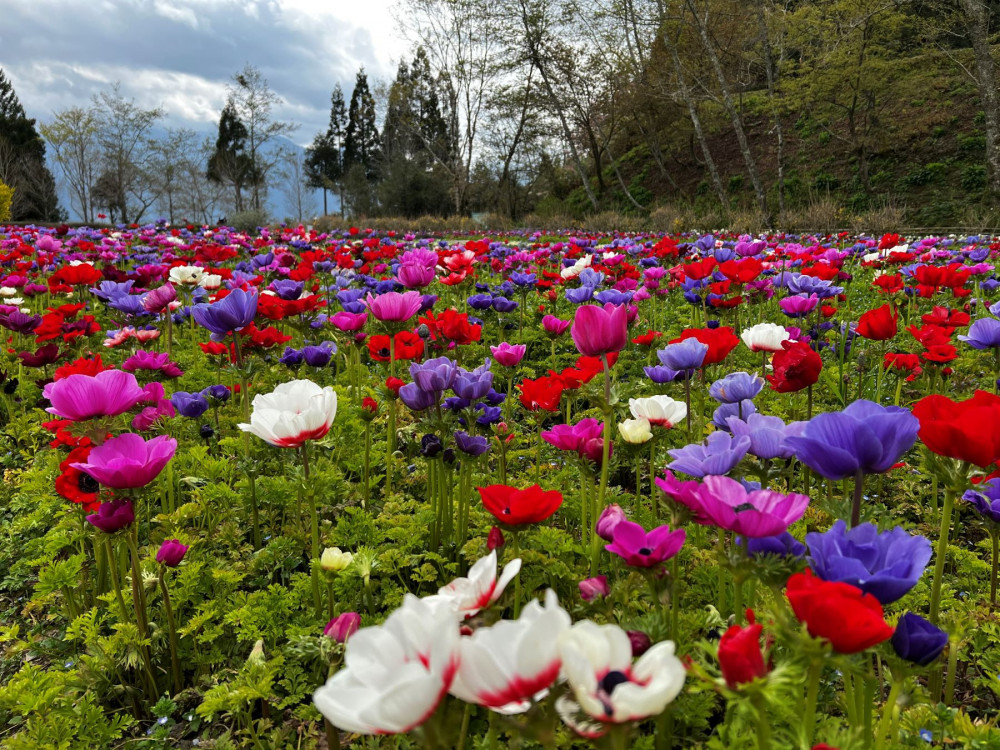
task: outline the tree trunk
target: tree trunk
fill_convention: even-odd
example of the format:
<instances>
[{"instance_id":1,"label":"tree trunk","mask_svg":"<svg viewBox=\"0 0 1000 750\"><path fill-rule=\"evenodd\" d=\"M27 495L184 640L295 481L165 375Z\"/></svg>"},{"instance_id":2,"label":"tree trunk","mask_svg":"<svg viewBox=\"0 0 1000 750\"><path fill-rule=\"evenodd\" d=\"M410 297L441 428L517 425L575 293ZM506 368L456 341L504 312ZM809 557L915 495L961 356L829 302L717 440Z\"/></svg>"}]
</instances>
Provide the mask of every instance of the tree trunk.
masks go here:
<instances>
[{"instance_id":1,"label":"tree trunk","mask_svg":"<svg viewBox=\"0 0 1000 750\"><path fill-rule=\"evenodd\" d=\"M675 45L669 44L670 51L681 96L687 106L696 137L700 145L712 183L721 205L724 209L728 208L728 200L702 128L701 122L686 82L680 60Z\"/></svg>"},{"instance_id":2,"label":"tree trunk","mask_svg":"<svg viewBox=\"0 0 1000 750\"><path fill-rule=\"evenodd\" d=\"M958 0L964 13L975 58L978 88L985 119L986 159L990 174L990 185L992 190L1000 192L1000 98L998 98L995 63L992 57L989 39L989 10L984 0Z\"/></svg>"},{"instance_id":3,"label":"tree trunk","mask_svg":"<svg viewBox=\"0 0 1000 750\"><path fill-rule=\"evenodd\" d=\"M763 0L758 6L758 18L764 52L764 58L768 92L768 97L772 113L776 138L777 183L778 203L779 213L785 213L784 178L784 141L781 120L781 113L777 103L776 84L778 73L771 44L765 14Z\"/></svg>"},{"instance_id":4,"label":"tree trunk","mask_svg":"<svg viewBox=\"0 0 1000 750\"><path fill-rule=\"evenodd\" d=\"M742 155L757 198L758 207L767 217L768 213L766 194L744 130L742 119L734 104L731 92L719 59L707 31L706 26L700 18L692 0L686 0L687 5L691 12L698 32L720 86L725 107L734 128Z\"/></svg>"},{"instance_id":5,"label":"tree trunk","mask_svg":"<svg viewBox=\"0 0 1000 750\"><path fill-rule=\"evenodd\" d=\"M534 67L538 69L551 105L555 111L560 122L563 135L570 150L572 160L592 207L595 211L599 208L597 198L590 185L572 135L562 106L558 100L546 70L534 31L531 29L525 0L520 1L522 21L531 62Z\"/></svg>"}]
</instances>

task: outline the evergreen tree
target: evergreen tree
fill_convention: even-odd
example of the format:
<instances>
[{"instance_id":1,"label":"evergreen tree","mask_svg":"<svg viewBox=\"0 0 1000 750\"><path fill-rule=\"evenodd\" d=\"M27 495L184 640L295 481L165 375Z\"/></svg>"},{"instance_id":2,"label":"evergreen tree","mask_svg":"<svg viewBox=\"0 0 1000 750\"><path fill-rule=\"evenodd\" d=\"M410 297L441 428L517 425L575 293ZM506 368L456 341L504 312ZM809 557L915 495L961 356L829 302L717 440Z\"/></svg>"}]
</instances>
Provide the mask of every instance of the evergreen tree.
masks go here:
<instances>
[{"instance_id":1,"label":"evergreen tree","mask_svg":"<svg viewBox=\"0 0 1000 750\"><path fill-rule=\"evenodd\" d=\"M375 102L368 85L366 73L363 68L358 73L349 108L344 144L344 168L346 172L356 165L363 166L368 182L373 182L377 179L381 157L380 141L376 121Z\"/></svg>"},{"instance_id":2,"label":"evergreen tree","mask_svg":"<svg viewBox=\"0 0 1000 750\"><path fill-rule=\"evenodd\" d=\"M230 186L233 190L234 204L236 211L245 211L243 190L254 181L254 162L247 150L247 128L240 120L233 105L230 101L223 109L219 123L219 129L214 151L209 159L207 171L207 177L213 182Z\"/></svg>"},{"instance_id":3,"label":"evergreen tree","mask_svg":"<svg viewBox=\"0 0 1000 750\"><path fill-rule=\"evenodd\" d=\"M442 171L438 154L447 150L448 129L439 104L436 83L430 71L429 61L421 47L410 65L402 61L389 91L386 116L382 137L383 160L380 178L379 191L384 213L412 217L428 214L443 214L448 212L448 178Z\"/></svg>"},{"instance_id":4,"label":"evergreen tree","mask_svg":"<svg viewBox=\"0 0 1000 750\"><path fill-rule=\"evenodd\" d=\"M63 216L58 204L54 179L45 162L46 145L36 129L35 120L28 117L8 78L0 68L0 179L14 189L14 196L11 208L11 219L15 221L33 220L50 221L62 220Z\"/></svg>"},{"instance_id":5,"label":"evergreen tree","mask_svg":"<svg viewBox=\"0 0 1000 750\"><path fill-rule=\"evenodd\" d=\"M327 191L337 189L344 175L344 144L348 122L347 109L341 87L338 82L331 96L330 120L327 130L316 135L311 146L306 149L307 153L305 167L308 185L313 188L323 189L323 213L327 215Z\"/></svg>"}]
</instances>

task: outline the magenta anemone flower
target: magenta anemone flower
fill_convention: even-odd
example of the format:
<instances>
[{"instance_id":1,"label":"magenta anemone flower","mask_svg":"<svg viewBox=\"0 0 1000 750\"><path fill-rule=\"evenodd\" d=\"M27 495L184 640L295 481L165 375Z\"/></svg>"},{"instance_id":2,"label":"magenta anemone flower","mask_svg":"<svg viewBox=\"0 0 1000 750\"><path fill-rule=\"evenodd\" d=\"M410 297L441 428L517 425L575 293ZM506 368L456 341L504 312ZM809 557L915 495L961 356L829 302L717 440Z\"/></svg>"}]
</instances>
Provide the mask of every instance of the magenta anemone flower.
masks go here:
<instances>
[{"instance_id":1,"label":"magenta anemone flower","mask_svg":"<svg viewBox=\"0 0 1000 750\"><path fill-rule=\"evenodd\" d=\"M176 539L168 539L163 542L156 554L156 561L168 567L177 567L183 559L189 548Z\"/></svg>"},{"instance_id":2,"label":"magenta anemone flower","mask_svg":"<svg viewBox=\"0 0 1000 750\"><path fill-rule=\"evenodd\" d=\"M122 363L122 369L127 372L135 372L136 370L157 371L166 377L175 378L182 376L183 372L176 363L172 362L166 352L157 353L139 350Z\"/></svg>"},{"instance_id":3,"label":"magenta anemone flower","mask_svg":"<svg viewBox=\"0 0 1000 750\"><path fill-rule=\"evenodd\" d=\"M127 412L143 400L145 393L131 373L114 370L107 370L92 376L78 373L46 385L42 395L52 403L46 411L72 421L82 421L101 416L114 416Z\"/></svg>"},{"instance_id":4,"label":"magenta anemone flower","mask_svg":"<svg viewBox=\"0 0 1000 750\"><path fill-rule=\"evenodd\" d=\"M672 531L667 524L646 532L640 524L629 521L622 521L614 527L612 543L605 546L606 550L620 556L629 566L647 568L656 566L675 556L684 544L687 533L682 529Z\"/></svg>"},{"instance_id":5,"label":"magenta anemone flower","mask_svg":"<svg viewBox=\"0 0 1000 750\"><path fill-rule=\"evenodd\" d=\"M161 313L168 310L171 303L175 301L177 296L175 287L171 284L167 283L147 293L143 298L143 306L148 312L155 313Z\"/></svg>"},{"instance_id":6,"label":"magenta anemone flower","mask_svg":"<svg viewBox=\"0 0 1000 750\"><path fill-rule=\"evenodd\" d=\"M413 317L420 309L422 302L422 295L417 291L408 291L404 293L388 292L375 297L369 293L366 298L365 303L368 308L376 319L383 322L391 322L402 323Z\"/></svg>"},{"instance_id":7,"label":"magenta anemone flower","mask_svg":"<svg viewBox=\"0 0 1000 750\"><path fill-rule=\"evenodd\" d=\"M552 315L545 315L542 320L543 328L548 335L555 337L562 335L570 325L570 321L563 320Z\"/></svg>"},{"instance_id":8,"label":"magenta anemone flower","mask_svg":"<svg viewBox=\"0 0 1000 750\"><path fill-rule=\"evenodd\" d=\"M93 526L104 533L110 534L131 525L135 520L134 509L131 501L124 499L115 499L108 502L102 503L96 512L86 516L86 520Z\"/></svg>"},{"instance_id":9,"label":"magenta anemone flower","mask_svg":"<svg viewBox=\"0 0 1000 750\"><path fill-rule=\"evenodd\" d=\"M520 363L526 352L526 346L522 344L514 345L503 342L497 346L491 346L491 352L495 361L500 365L504 367L514 367Z\"/></svg>"},{"instance_id":10,"label":"magenta anemone flower","mask_svg":"<svg viewBox=\"0 0 1000 750\"><path fill-rule=\"evenodd\" d=\"M667 472L665 479L657 479L658 486L669 496L686 506L695 514L697 522L703 525L712 525L735 532L743 537L756 538L775 536L785 532L790 525L802 517L810 501L808 496L796 493L783 494L769 489L749 490L736 480L716 475L706 476L701 484L694 482L677 482L671 473Z\"/></svg>"},{"instance_id":11,"label":"magenta anemone flower","mask_svg":"<svg viewBox=\"0 0 1000 750\"><path fill-rule=\"evenodd\" d=\"M130 489L143 487L153 481L175 454L178 441L168 436L159 436L146 441L139 434L125 433L109 440L103 444L92 449L86 462L70 464L72 467L86 473L102 485L116 489Z\"/></svg>"},{"instance_id":12,"label":"magenta anemone flower","mask_svg":"<svg viewBox=\"0 0 1000 750\"><path fill-rule=\"evenodd\" d=\"M603 424L592 418L586 418L573 425L567 424L556 425L552 428L541 433L541 438L561 451L580 451L585 444L591 440L601 438L603 433Z\"/></svg>"},{"instance_id":13,"label":"magenta anemone flower","mask_svg":"<svg viewBox=\"0 0 1000 750\"><path fill-rule=\"evenodd\" d=\"M595 305L583 305L577 309L570 334L579 352L585 356L596 357L620 351L628 344L628 333L627 329L629 313L626 307L608 304L603 307Z\"/></svg>"}]
</instances>

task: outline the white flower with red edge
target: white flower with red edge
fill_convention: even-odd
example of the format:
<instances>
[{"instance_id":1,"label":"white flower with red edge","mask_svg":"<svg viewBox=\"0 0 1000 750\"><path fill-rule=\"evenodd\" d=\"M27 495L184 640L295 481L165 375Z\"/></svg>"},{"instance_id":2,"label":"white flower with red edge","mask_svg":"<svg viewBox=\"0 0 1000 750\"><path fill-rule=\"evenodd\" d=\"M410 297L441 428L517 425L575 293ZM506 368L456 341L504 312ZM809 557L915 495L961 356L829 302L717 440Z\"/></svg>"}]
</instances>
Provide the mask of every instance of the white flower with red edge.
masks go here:
<instances>
[{"instance_id":1,"label":"white flower with red edge","mask_svg":"<svg viewBox=\"0 0 1000 750\"><path fill-rule=\"evenodd\" d=\"M440 589L437 595L424 598L428 601L443 602L454 609L461 616L467 618L488 607L500 598L506 587L520 571L522 561L518 558L506 564L498 580L497 574L498 562L495 548L486 556L477 561L469 571L467 576L458 578Z\"/></svg>"},{"instance_id":2,"label":"white flower with red edge","mask_svg":"<svg viewBox=\"0 0 1000 750\"><path fill-rule=\"evenodd\" d=\"M571 690L571 696L562 697L557 703L557 709L565 722L582 736L595 737L605 734L609 725L642 720L662 713L681 691L686 677L684 666L675 655L675 644L671 641L663 641L654 645L633 663L632 647L627 633L616 625L598 625L589 621L583 621L564 632L560 638L560 650L563 662L563 674Z\"/></svg>"},{"instance_id":3,"label":"white flower with red edge","mask_svg":"<svg viewBox=\"0 0 1000 750\"><path fill-rule=\"evenodd\" d=\"M345 731L363 734L402 734L417 728L430 718L450 688L459 664L459 627L454 613L445 607L436 606L407 594L402 604L382 625L360 629L347 640L343 667L314 693L313 700L318 710L335 726Z\"/></svg>"},{"instance_id":4,"label":"white flower with red edge","mask_svg":"<svg viewBox=\"0 0 1000 750\"><path fill-rule=\"evenodd\" d=\"M242 430L253 433L273 446L295 448L310 440L322 439L328 432L337 413L337 396L332 387L321 387L312 381L303 379L283 383L267 394L259 394L253 398L253 409L250 424L242 423L237 426Z\"/></svg>"},{"instance_id":5,"label":"white flower with red edge","mask_svg":"<svg viewBox=\"0 0 1000 750\"><path fill-rule=\"evenodd\" d=\"M687 407L684 402L678 401L664 395L655 395L649 397L629 400L629 408L632 415L635 419L645 419L652 425L670 428L684 420L687 414Z\"/></svg>"},{"instance_id":6,"label":"white flower with red edge","mask_svg":"<svg viewBox=\"0 0 1000 750\"><path fill-rule=\"evenodd\" d=\"M542 698L559 676L562 661L558 644L560 636L570 628L571 617L560 607L555 592L546 590L544 608L536 599L527 605L517 620L502 620L489 627L477 629L471 636L462 638L460 645L460 665L450 690L451 694L464 701L488 707L501 713L514 714L529 710L532 701Z\"/></svg>"},{"instance_id":7,"label":"white flower with red edge","mask_svg":"<svg viewBox=\"0 0 1000 750\"><path fill-rule=\"evenodd\" d=\"M783 326L771 323L760 323L746 329L742 332L741 337L746 346L753 352L765 351L770 352L779 352L783 350L782 343L792 337Z\"/></svg>"}]
</instances>

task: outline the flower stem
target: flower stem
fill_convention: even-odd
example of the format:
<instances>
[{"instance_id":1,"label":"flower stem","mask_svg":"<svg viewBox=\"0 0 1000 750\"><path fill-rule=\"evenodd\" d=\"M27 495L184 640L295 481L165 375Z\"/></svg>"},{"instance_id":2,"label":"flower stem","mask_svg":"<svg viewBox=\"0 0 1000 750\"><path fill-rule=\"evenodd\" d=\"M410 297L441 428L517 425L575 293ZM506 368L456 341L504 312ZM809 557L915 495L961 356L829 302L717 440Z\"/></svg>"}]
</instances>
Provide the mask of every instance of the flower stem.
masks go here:
<instances>
[{"instance_id":1,"label":"flower stem","mask_svg":"<svg viewBox=\"0 0 1000 750\"><path fill-rule=\"evenodd\" d=\"M754 709L755 713L757 736L757 746L758 750L769 750L771 744L770 739L770 727L768 719L767 710L762 694L758 692L754 692L751 696L751 703Z\"/></svg>"},{"instance_id":2,"label":"flower stem","mask_svg":"<svg viewBox=\"0 0 1000 750\"><path fill-rule=\"evenodd\" d=\"M929 621L938 626L940 609L941 593L950 531L951 517L954 501L954 493L950 488L945 491L944 500L941 512L941 520L936 555L929 614Z\"/></svg>"},{"instance_id":3,"label":"flower stem","mask_svg":"<svg viewBox=\"0 0 1000 750\"><path fill-rule=\"evenodd\" d=\"M597 502L593 516L594 522L605 509L606 494L609 472L611 435L610 430L611 408L611 377L606 353L601 355L604 374L604 417L601 474ZM592 537L591 550L591 576L596 575L598 565L600 548L598 538L595 533Z\"/></svg>"},{"instance_id":4,"label":"flower stem","mask_svg":"<svg viewBox=\"0 0 1000 750\"><path fill-rule=\"evenodd\" d=\"M255 549L259 549L262 543L259 519L259 512L256 493L255 470L251 464L251 451L250 436L248 432L243 432L243 444L244 458L247 465L248 479L250 492L253 536ZM241 400L244 422L251 423L249 392L249 385L245 370L242 350L240 342L240 334L234 330L233 335L235 353L240 374L241 394Z\"/></svg>"},{"instance_id":5,"label":"flower stem","mask_svg":"<svg viewBox=\"0 0 1000 750\"><path fill-rule=\"evenodd\" d=\"M990 533L992 544L991 588L991 594L990 598L991 604L991 608L995 609L997 601L998 565L1000 561L1000 532L995 525L991 524L990 529Z\"/></svg>"},{"instance_id":6,"label":"flower stem","mask_svg":"<svg viewBox=\"0 0 1000 750\"><path fill-rule=\"evenodd\" d=\"M883 713L877 728L875 743L876 750L883 750L897 705L899 697L905 682L905 678L893 669L892 676L893 680L888 697L883 707Z\"/></svg>"},{"instance_id":7,"label":"flower stem","mask_svg":"<svg viewBox=\"0 0 1000 750\"><path fill-rule=\"evenodd\" d=\"M177 635L174 614L170 599L168 588L165 581L166 566L162 566L158 578L163 598L168 627L171 658L171 666L174 684L174 694L181 693L183 685L178 653Z\"/></svg>"},{"instance_id":8,"label":"flower stem","mask_svg":"<svg viewBox=\"0 0 1000 750\"><path fill-rule=\"evenodd\" d=\"M514 619L518 619L520 611L522 594L521 589L521 574L520 571L515 575L514 584L515 582L514 601ZM516 559L520 557L520 544L518 531L513 531L511 535L512 537L512 551L513 555L512 559Z\"/></svg>"},{"instance_id":9,"label":"flower stem","mask_svg":"<svg viewBox=\"0 0 1000 750\"><path fill-rule=\"evenodd\" d=\"M851 511L851 520L850 527L854 529L860 522L860 517L861 503L863 495L864 483L864 474L860 468L855 472L854 484L854 488Z\"/></svg>"},{"instance_id":10,"label":"flower stem","mask_svg":"<svg viewBox=\"0 0 1000 750\"><path fill-rule=\"evenodd\" d=\"M820 680L822 669L822 661L815 657L811 662L809 668L802 727L805 734L804 747L811 747L815 729L817 704Z\"/></svg>"},{"instance_id":11,"label":"flower stem","mask_svg":"<svg viewBox=\"0 0 1000 750\"><path fill-rule=\"evenodd\" d=\"M308 442L303 442L300 449L303 471L305 493L307 497L307 504L310 514L310 522L311 550L310 563L314 604L316 608L317 616L322 617L322 601L320 593L319 566L320 555L319 524L315 495L310 485L310 469L308 451Z\"/></svg>"}]
</instances>

